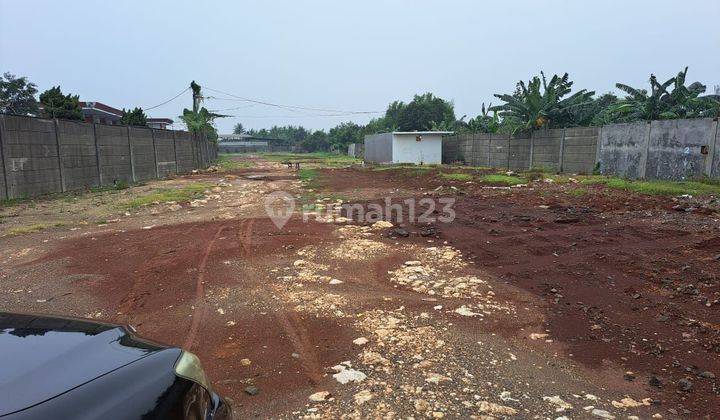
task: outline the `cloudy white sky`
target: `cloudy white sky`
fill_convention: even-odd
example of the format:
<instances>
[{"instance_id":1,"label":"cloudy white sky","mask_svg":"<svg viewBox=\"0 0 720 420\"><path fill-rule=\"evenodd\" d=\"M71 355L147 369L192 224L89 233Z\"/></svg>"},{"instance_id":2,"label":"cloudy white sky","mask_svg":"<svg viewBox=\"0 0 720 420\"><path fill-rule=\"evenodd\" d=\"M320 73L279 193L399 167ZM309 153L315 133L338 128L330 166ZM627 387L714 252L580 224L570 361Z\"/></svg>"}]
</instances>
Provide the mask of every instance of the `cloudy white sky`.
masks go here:
<instances>
[{"instance_id":1,"label":"cloudy white sky","mask_svg":"<svg viewBox=\"0 0 720 420\"><path fill-rule=\"evenodd\" d=\"M203 86L245 98L285 105L345 111L384 111L388 103L397 99L409 101L415 93L431 92L454 102L457 115L476 116L483 102L492 102L494 93L510 93L518 79L527 79L542 70L548 73L569 72L577 87L604 92L612 90L616 81L644 87L651 72L663 80L689 65L689 78L711 86L720 84L720 4L718 0L489 1L457 0L435 1L409 0L385 1L176 1L0 1L0 71L27 76L43 90L56 84L88 101L99 101L115 107L152 107L176 95L194 79ZM313 129L329 128L343 121L366 122L371 116L282 109L235 100L208 99L204 105L211 109L239 108L224 112L236 116L218 121L220 132L229 132L237 121L254 128L297 123ZM175 118L192 103L188 91L174 101L148 112L151 116ZM205 90L206 96L230 97Z\"/></svg>"}]
</instances>

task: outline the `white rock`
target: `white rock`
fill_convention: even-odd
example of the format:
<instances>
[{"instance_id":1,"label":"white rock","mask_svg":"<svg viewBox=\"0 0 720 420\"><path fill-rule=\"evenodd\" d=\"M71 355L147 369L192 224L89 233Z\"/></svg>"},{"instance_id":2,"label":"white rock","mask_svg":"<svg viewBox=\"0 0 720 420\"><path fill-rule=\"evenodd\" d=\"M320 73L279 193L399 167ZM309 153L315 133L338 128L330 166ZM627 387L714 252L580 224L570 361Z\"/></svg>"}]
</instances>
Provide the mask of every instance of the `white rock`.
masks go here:
<instances>
[{"instance_id":1,"label":"white rock","mask_svg":"<svg viewBox=\"0 0 720 420\"><path fill-rule=\"evenodd\" d=\"M363 337L360 337L354 340L353 341L354 344L359 345L361 346L367 344L369 340L367 338Z\"/></svg>"},{"instance_id":2,"label":"white rock","mask_svg":"<svg viewBox=\"0 0 720 420\"><path fill-rule=\"evenodd\" d=\"M470 317L480 315L479 313L474 312L469 308L463 305L455 310L454 312L460 315Z\"/></svg>"},{"instance_id":3,"label":"white rock","mask_svg":"<svg viewBox=\"0 0 720 420\"><path fill-rule=\"evenodd\" d=\"M573 406L565 401L563 399L556 395L551 397L543 396L543 400L555 405L561 410L570 409L572 409Z\"/></svg>"},{"instance_id":4,"label":"white rock","mask_svg":"<svg viewBox=\"0 0 720 420\"><path fill-rule=\"evenodd\" d=\"M335 374L333 376L336 380L342 384L346 384L349 382L360 382L364 381L367 377L364 373L353 369L348 369L346 368Z\"/></svg>"},{"instance_id":5,"label":"white rock","mask_svg":"<svg viewBox=\"0 0 720 420\"><path fill-rule=\"evenodd\" d=\"M308 399L314 402L321 402L325 401L329 398L330 394L330 392L325 391L321 391L310 395Z\"/></svg>"},{"instance_id":6,"label":"white rock","mask_svg":"<svg viewBox=\"0 0 720 420\"><path fill-rule=\"evenodd\" d=\"M615 419L615 416L614 416L607 411L599 409L593 409L590 413L596 417L607 419Z\"/></svg>"},{"instance_id":7,"label":"white rock","mask_svg":"<svg viewBox=\"0 0 720 420\"><path fill-rule=\"evenodd\" d=\"M336 285L344 283L344 282L338 279L331 279L329 282L330 285Z\"/></svg>"},{"instance_id":8,"label":"white rock","mask_svg":"<svg viewBox=\"0 0 720 420\"><path fill-rule=\"evenodd\" d=\"M356 404L360 405L372 399L373 398L373 394L368 390L363 390L353 395Z\"/></svg>"}]
</instances>

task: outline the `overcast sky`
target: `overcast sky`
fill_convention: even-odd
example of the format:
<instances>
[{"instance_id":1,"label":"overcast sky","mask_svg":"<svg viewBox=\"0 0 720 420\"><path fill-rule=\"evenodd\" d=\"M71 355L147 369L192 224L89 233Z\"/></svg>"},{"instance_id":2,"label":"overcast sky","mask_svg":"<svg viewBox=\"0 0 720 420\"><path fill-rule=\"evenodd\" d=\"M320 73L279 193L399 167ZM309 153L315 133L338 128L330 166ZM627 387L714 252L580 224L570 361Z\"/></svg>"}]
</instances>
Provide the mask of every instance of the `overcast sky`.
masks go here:
<instances>
[{"instance_id":1,"label":"overcast sky","mask_svg":"<svg viewBox=\"0 0 720 420\"><path fill-rule=\"evenodd\" d=\"M118 108L154 106L180 93L194 78L201 86L252 99L279 104L342 111L383 111L392 100L410 101L415 93L431 92L454 102L457 116L479 114L481 104L493 101L493 93L510 93L519 79L526 79L543 69L547 74L569 72L575 87L607 92L618 82L645 87L651 71L664 80L689 65L689 79L712 86L720 83L720 0L484 1L372 1L157 1L12 1L0 0L0 70L29 77L42 91L56 84L88 101L99 101ZM328 128L348 119L364 124L371 115L319 117L338 113L281 109L241 101L209 99L204 104L210 109L242 108L224 111L239 117L218 120L219 131L228 133L237 121L252 129L293 123L315 129ZM192 103L189 91L167 105L148 111L149 116L175 118ZM205 96L230 97L205 90Z\"/></svg>"}]
</instances>

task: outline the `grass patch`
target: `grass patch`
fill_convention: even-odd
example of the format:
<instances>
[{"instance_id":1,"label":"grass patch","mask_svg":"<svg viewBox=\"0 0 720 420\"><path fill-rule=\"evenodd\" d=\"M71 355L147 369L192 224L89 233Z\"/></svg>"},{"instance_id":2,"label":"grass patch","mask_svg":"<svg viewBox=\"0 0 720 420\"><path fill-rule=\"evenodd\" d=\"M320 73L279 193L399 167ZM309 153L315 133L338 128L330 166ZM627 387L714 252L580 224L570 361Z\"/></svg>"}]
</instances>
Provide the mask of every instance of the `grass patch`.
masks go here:
<instances>
[{"instance_id":1,"label":"grass patch","mask_svg":"<svg viewBox=\"0 0 720 420\"><path fill-rule=\"evenodd\" d=\"M270 161L283 163L290 161L294 163L298 162L302 165L303 163L308 164L317 164L317 165L334 167L341 166L346 166L361 162L361 160L348 155L325 152L299 153L271 152L266 153L262 153L259 155Z\"/></svg>"},{"instance_id":2,"label":"grass patch","mask_svg":"<svg viewBox=\"0 0 720 420\"><path fill-rule=\"evenodd\" d=\"M581 179L581 183L585 185L597 185L602 184L611 188L634 192L649 195L666 195L671 196L687 194L694 195L720 195L720 185L714 181L701 180L697 181L669 181L661 180L639 181L629 180L618 178L598 176L592 176Z\"/></svg>"},{"instance_id":3,"label":"grass patch","mask_svg":"<svg viewBox=\"0 0 720 420\"><path fill-rule=\"evenodd\" d=\"M223 171L227 171L241 169L250 168L254 166L252 162L247 160L238 160L233 158L238 155L230 154L220 154L216 163Z\"/></svg>"},{"instance_id":4,"label":"grass patch","mask_svg":"<svg viewBox=\"0 0 720 420\"><path fill-rule=\"evenodd\" d=\"M460 181L469 181L473 179L473 175L466 173L442 173L439 175L443 178L451 180Z\"/></svg>"},{"instance_id":5,"label":"grass patch","mask_svg":"<svg viewBox=\"0 0 720 420\"><path fill-rule=\"evenodd\" d=\"M159 189L149 194L132 199L127 204L128 207L135 208L152 204L156 202L160 203L173 201L176 202L188 201L202 196L204 191L213 185L201 183L194 183L181 187L183 188L167 188Z\"/></svg>"},{"instance_id":6,"label":"grass patch","mask_svg":"<svg viewBox=\"0 0 720 420\"><path fill-rule=\"evenodd\" d=\"M515 185L526 184L528 180L515 176L506 175L500 174L490 174L482 177L481 180L483 182L495 184L500 184L510 186Z\"/></svg>"},{"instance_id":7,"label":"grass patch","mask_svg":"<svg viewBox=\"0 0 720 420\"><path fill-rule=\"evenodd\" d=\"M577 188L566 191L568 195L576 197L582 197L588 194L588 190L581 188Z\"/></svg>"},{"instance_id":8,"label":"grass patch","mask_svg":"<svg viewBox=\"0 0 720 420\"><path fill-rule=\"evenodd\" d=\"M318 174L317 170L316 169L308 168L303 168L298 171L298 175L300 180L306 182L311 182L317 178Z\"/></svg>"},{"instance_id":9,"label":"grass patch","mask_svg":"<svg viewBox=\"0 0 720 420\"><path fill-rule=\"evenodd\" d=\"M61 227L66 225L62 222L56 222L54 223L38 223L26 226L12 228L8 230L8 234L14 236L38 232L49 228L56 227Z\"/></svg>"}]
</instances>

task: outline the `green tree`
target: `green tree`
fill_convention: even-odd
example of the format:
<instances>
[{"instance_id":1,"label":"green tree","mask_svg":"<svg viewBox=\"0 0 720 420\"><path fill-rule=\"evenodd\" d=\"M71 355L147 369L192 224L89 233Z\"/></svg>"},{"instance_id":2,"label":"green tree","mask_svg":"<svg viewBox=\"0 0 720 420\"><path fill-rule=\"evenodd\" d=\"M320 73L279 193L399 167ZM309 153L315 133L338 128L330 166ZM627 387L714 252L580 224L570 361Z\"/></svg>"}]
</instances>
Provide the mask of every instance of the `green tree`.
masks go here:
<instances>
[{"instance_id":1,"label":"green tree","mask_svg":"<svg viewBox=\"0 0 720 420\"><path fill-rule=\"evenodd\" d=\"M21 115L37 115L39 112L38 102L35 97L37 93L37 87L34 83L28 82L27 77L18 77L6 71L0 78L0 112Z\"/></svg>"},{"instance_id":2,"label":"green tree","mask_svg":"<svg viewBox=\"0 0 720 420\"><path fill-rule=\"evenodd\" d=\"M361 126L353 122L344 122L330 129L328 133L328 142L337 149L343 149L352 143L362 143L364 140L364 127Z\"/></svg>"},{"instance_id":3,"label":"green tree","mask_svg":"<svg viewBox=\"0 0 720 420\"><path fill-rule=\"evenodd\" d=\"M123 112L120 122L122 125L137 126L147 126L147 117L141 107L137 107L133 109L128 111L123 108L122 112Z\"/></svg>"},{"instance_id":4,"label":"green tree","mask_svg":"<svg viewBox=\"0 0 720 420\"><path fill-rule=\"evenodd\" d=\"M327 135L324 131L320 130L316 130L310 134L303 140L300 143L301 147L307 152L328 151L330 148L330 144L328 141Z\"/></svg>"},{"instance_id":5,"label":"green tree","mask_svg":"<svg viewBox=\"0 0 720 420\"><path fill-rule=\"evenodd\" d=\"M75 120L83 120L82 109L79 103L79 96L70 94L64 95L59 86L47 90L40 95L40 102L43 107L43 116L50 118L57 118Z\"/></svg>"},{"instance_id":6,"label":"green tree","mask_svg":"<svg viewBox=\"0 0 720 420\"><path fill-rule=\"evenodd\" d=\"M583 89L569 96L573 83L566 72L563 76L553 75L549 82L542 71L540 77L535 76L526 85L524 81L519 81L513 94L497 94L493 95L505 102L504 104L489 108L493 111L498 111L503 123L511 132L528 131L545 127L554 128L560 128L572 125L572 115L578 108L585 107L591 104L594 93Z\"/></svg>"},{"instance_id":7,"label":"green tree","mask_svg":"<svg viewBox=\"0 0 720 420\"><path fill-rule=\"evenodd\" d=\"M416 131L431 130L433 126L450 125L454 125L455 121L455 117L453 104L429 93L422 95L415 95L414 99L404 107L400 107L397 117L396 124L400 131Z\"/></svg>"},{"instance_id":8,"label":"green tree","mask_svg":"<svg viewBox=\"0 0 720 420\"><path fill-rule=\"evenodd\" d=\"M242 124L240 123L236 123L238 124L235 124L233 131L234 134L245 134L246 132Z\"/></svg>"}]
</instances>

